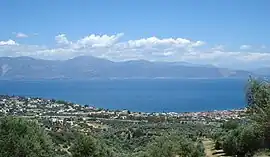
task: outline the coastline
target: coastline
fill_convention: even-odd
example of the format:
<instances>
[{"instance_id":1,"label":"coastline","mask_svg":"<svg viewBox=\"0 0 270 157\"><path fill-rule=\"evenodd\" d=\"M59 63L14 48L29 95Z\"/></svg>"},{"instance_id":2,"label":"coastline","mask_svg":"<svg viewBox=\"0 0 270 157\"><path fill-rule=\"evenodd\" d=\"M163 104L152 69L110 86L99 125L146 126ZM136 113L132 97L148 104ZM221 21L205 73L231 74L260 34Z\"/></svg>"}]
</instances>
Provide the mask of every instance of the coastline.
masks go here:
<instances>
[{"instance_id":1,"label":"coastline","mask_svg":"<svg viewBox=\"0 0 270 157\"><path fill-rule=\"evenodd\" d=\"M113 119L132 120L146 120L150 117L163 117L180 119L182 118L188 120L209 121L209 119L212 121L225 121L229 119L240 119L244 118L245 113L246 109L244 108L240 109L222 110L205 111L195 112L137 112L126 110L114 110L99 108L92 106L76 104L74 103L61 100L39 98L18 96L0 95L0 115L31 116L37 117L56 116L64 116L88 117L92 117Z\"/></svg>"}]
</instances>

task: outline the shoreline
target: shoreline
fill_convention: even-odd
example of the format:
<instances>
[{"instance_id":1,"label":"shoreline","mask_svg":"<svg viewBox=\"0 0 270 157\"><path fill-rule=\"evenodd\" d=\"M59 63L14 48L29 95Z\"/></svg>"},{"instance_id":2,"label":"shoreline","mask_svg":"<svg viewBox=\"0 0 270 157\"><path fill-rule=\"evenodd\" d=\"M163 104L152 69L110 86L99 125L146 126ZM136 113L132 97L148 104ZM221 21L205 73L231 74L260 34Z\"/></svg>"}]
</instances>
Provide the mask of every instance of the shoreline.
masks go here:
<instances>
[{"instance_id":1,"label":"shoreline","mask_svg":"<svg viewBox=\"0 0 270 157\"><path fill-rule=\"evenodd\" d=\"M206 110L194 111L159 111L161 112L155 111L136 111L128 109L122 108L114 108L116 109L100 107L93 105L89 104L85 104L75 103L71 101L63 100L52 98L46 98L31 96L22 96L16 95L0 94L0 100L4 97L15 98L19 98L26 99L30 98L31 99L39 99L47 101L49 100L50 101L54 100L55 101L61 101L70 104L74 104L82 106L87 106L93 109L100 109L108 111L123 111L138 112L152 114L156 114L173 113L181 114L192 113L198 113L202 112L206 113L213 112L232 111L242 111L246 110L246 107L242 108L237 108L219 109Z\"/></svg>"},{"instance_id":2,"label":"shoreline","mask_svg":"<svg viewBox=\"0 0 270 157\"><path fill-rule=\"evenodd\" d=\"M36 98L18 96L0 95L0 115L6 115L36 117L56 117L60 118L75 117L87 117L107 119L113 120L142 121L157 121L164 122L168 120L179 121L179 122L188 121L212 122L215 121L225 121L229 119L240 119L245 118L246 109L219 110L210 111L194 112L183 112L179 113L175 112L151 112L153 113L145 112L136 112L128 110L112 110L100 108L96 108L91 106L77 104L61 100L50 99Z\"/></svg>"}]
</instances>

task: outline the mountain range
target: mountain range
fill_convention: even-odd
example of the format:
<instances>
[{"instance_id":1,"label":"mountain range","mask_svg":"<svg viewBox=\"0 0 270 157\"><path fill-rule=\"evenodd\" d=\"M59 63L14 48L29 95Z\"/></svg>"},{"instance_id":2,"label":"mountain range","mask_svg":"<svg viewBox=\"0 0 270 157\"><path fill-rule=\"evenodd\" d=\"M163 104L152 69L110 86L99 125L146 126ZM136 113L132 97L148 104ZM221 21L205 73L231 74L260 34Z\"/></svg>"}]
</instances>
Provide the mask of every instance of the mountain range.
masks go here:
<instances>
[{"instance_id":1,"label":"mountain range","mask_svg":"<svg viewBox=\"0 0 270 157\"><path fill-rule=\"evenodd\" d=\"M0 79L76 79L85 80L99 78L116 78L120 79L135 78L208 78L241 77L247 77L256 73L243 70L233 70L224 68L220 68L210 65L199 65L183 62L152 62L144 60L135 60L119 62L115 62L105 59L88 56L81 56L66 60L48 60L36 59L28 57L0 57Z\"/></svg>"}]
</instances>

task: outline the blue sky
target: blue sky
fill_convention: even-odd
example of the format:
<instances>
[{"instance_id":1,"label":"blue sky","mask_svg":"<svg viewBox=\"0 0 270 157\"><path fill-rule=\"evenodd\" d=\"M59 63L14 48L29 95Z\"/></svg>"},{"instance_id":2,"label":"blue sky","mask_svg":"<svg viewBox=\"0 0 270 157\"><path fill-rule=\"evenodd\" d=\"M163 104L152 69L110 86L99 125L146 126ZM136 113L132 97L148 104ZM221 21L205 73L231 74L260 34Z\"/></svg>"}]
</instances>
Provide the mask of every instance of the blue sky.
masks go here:
<instances>
[{"instance_id":1,"label":"blue sky","mask_svg":"<svg viewBox=\"0 0 270 157\"><path fill-rule=\"evenodd\" d=\"M0 2L0 56L28 56L46 59L66 59L81 55L92 55L107 58L113 60L122 60L139 59L167 61L184 61L205 64L212 64L224 67L233 67L248 68L256 66L270 66L270 20L268 19L270 15L270 1L268 0L192 0L140 0L132 1L124 0L112 1L106 0L90 1L82 0L78 1L70 0L59 0L55 1L41 0L37 1L27 0L4 0Z\"/></svg>"}]
</instances>

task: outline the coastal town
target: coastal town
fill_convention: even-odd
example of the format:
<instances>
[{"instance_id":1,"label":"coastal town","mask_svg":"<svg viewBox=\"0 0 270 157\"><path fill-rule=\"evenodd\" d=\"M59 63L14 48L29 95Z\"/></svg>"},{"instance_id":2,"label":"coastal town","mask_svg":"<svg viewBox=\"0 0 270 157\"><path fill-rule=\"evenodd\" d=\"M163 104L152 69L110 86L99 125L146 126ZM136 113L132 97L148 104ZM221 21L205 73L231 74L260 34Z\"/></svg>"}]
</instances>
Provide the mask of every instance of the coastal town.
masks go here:
<instances>
[{"instance_id":1,"label":"coastal town","mask_svg":"<svg viewBox=\"0 0 270 157\"><path fill-rule=\"evenodd\" d=\"M69 102L59 100L49 99L35 98L16 96L0 95L0 115L4 115L19 116L29 118L33 118L38 119L44 122L44 119L50 123L56 123L67 126L72 127L77 127L82 125L80 124L86 125L91 128L105 128L102 122L105 121L117 121L138 123L157 122L165 122L194 123L200 123L209 124L217 122L221 122L226 121L232 119L241 119L245 118L245 109L224 110L220 111L194 112L189 112L175 113L177 112L159 113L133 112L128 110L108 110L85 105L76 104ZM49 125L47 129L51 129Z\"/></svg>"}]
</instances>

